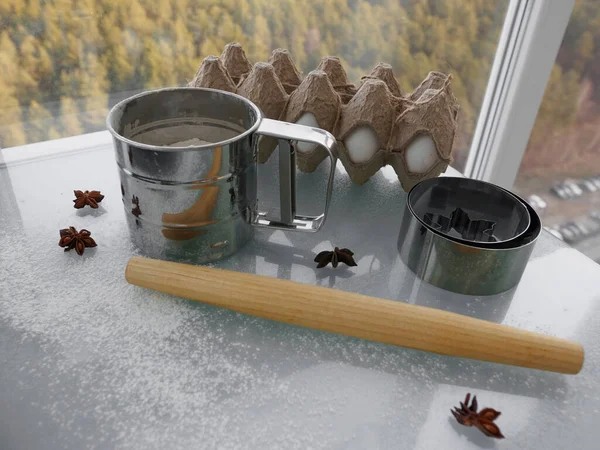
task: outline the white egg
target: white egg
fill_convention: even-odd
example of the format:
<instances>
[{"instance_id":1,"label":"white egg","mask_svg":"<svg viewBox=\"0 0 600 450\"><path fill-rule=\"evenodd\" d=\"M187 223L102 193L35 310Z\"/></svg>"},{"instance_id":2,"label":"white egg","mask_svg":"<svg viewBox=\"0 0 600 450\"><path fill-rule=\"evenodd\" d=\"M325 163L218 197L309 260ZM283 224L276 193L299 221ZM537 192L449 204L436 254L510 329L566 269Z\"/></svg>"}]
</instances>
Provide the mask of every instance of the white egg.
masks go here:
<instances>
[{"instance_id":1,"label":"white egg","mask_svg":"<svg viewBox=\"0 0 600 450\"><path fill-rule=\"evenodd\" d=\"M364 125L358 127L349 134L344 140L344 145L348 153L350 160L354 163L365 163L371 159L380 147L379 140L374 130L369 126Z\"/></svg>"},{"instance_id":2,"label":"white egg","mask_svg":"<svg viewBox=\"0 0 600 450\"><path fill-rule=\"evenodd\" d=\"M421 134L414 139L408 147L405 154L407 167L407 170L412 173L426 173L438 160L438 156L435 144L430 136L425 134Z\"/></svg>"},{"instance_id":3,"label":"white egg","mask_svg":"<svg viewBox=\"0 0 600 450\"><path fill-rule=\"evenodd\" d=\"M313 113L308 112L304 112L296 122L298 124L312 127L319 128L319 125L316 118ZM299 141L297 144L297 148L300 152L305 153L312 151L317 145L312 143Z\"/></svg>"}]
</instances>

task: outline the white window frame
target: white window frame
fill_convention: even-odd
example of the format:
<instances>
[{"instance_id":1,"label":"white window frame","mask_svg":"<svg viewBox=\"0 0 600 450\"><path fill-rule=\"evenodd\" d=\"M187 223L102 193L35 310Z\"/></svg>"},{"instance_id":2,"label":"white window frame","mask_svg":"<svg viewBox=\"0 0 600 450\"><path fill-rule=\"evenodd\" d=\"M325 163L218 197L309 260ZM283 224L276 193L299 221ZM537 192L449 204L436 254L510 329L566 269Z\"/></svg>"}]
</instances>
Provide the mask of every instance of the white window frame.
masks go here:
<instances>
[{"instance_id":1,"label":"white window frame","mask_svg":"<svg viewBox=\"0 0 600 450\"><path fill-rule=\"evenodd\" d=\"M576 0L511 0L502 31L465 169L465 176L491 182L510 189L514 184L544 92Z\"/></svg>"},{"instance_id":2,"label":"white window frame","mask_svg":"<svg viewBox=\"0 0 600 450\"><path fill-rule=\"evenodd\" d=\"M51 140L0 149L0 168L11 165L59 156L64 156L65 154L76 153L87 151L103 147L112 143L112 137L108 131L100 131Z\"/></svg>"}]
</instances>

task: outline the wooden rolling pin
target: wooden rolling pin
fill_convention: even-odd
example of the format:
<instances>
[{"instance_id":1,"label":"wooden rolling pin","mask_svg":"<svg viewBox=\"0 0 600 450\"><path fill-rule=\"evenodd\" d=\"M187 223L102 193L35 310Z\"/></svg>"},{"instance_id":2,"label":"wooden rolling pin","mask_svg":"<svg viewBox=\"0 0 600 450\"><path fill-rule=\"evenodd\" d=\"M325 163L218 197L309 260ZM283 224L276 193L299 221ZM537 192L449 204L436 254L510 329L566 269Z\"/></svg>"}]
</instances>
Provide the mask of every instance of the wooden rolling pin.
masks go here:
<instances>
[{"instance_id":1,"label":"wooden rolling pin","mask_svg":"<svg viewBox=\"0 0 600 450\"><path fill-rule=\"evenodd\" d=\"M287 323L440 354L571 374L577 374L583 365L584 353L582 346L577 343L436 309L310 285L262 276L144 258L133 257L126 267L126 278L129 283L255 316Z\"/></svg>"}]
</instances>

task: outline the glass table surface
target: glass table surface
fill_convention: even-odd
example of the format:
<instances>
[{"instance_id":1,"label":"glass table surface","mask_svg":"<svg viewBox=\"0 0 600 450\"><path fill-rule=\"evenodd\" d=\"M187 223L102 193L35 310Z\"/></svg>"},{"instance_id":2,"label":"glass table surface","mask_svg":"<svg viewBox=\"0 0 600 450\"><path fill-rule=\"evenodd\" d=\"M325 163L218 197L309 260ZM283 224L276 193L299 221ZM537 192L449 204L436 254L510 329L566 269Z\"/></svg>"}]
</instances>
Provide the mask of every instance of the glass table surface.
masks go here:
<instances>
[{"instance_id":1,"label":"glass table surface","mask_svg":"<svg viewBox=\"0 0 600 450\"><path fill-rule=\"evenodd\" d=\"M391 168L385 168L363 186L353 185L339 164L329 217L322 231L312 234L257 229L254 239L235 255L212 265L224 269L248 272L433 307L581 342L587 354L581 374L565 375L431 354L269 321L139 288L124 281L124 269L129 258L139 253L130 242L112 147L104 133L95 147L22 158L9 149L0 152L0 449L272 449L446 449L533 449L598 448L600 409L600 266L545 232L540 238L519 286L497 296L473 297L449 293L418 280L401 262L396 246L405 197ZM480 407L492 407L503 413L496 421L507 439L490 439L474 428L460 426L449 412L469 393L477 395ZM327 165L313 174L298 174L299 213L319 212L324 198ZM71 226L89 229L99 246L81 256L58 248L59 229ZM358 266L316 269L315 254L336 245L353 249ZM264 208L277 202L276 157L259 168L259 199ZM106 196L98 210L73 208L73 189L100 189Z\"/></svg>"}]
</instances>

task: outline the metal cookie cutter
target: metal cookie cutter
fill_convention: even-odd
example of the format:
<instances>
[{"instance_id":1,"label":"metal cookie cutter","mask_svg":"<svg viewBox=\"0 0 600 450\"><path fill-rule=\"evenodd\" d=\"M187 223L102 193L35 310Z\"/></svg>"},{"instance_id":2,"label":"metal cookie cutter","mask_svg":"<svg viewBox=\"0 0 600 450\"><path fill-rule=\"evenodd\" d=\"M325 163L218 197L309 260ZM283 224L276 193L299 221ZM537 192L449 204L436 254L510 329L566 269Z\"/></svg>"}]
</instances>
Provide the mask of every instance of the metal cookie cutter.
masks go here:
<instances>
[{"instance_id":1,"label":"metal cookie cutter","mask_svg":"<svg viewBox=\"0 0 600 450\"><path fill-rule=\"evenodd\" d=\"M409 192L402 220L398 243L398 249L402 260L417 276L430 283L444 289L459 293L473 295L494 295L513 288L520 280L542 226L539 216L526 202L516 195L498 186L481 181L463 178L442 177L422 181Z\"/></svg>"}]
</instances>

